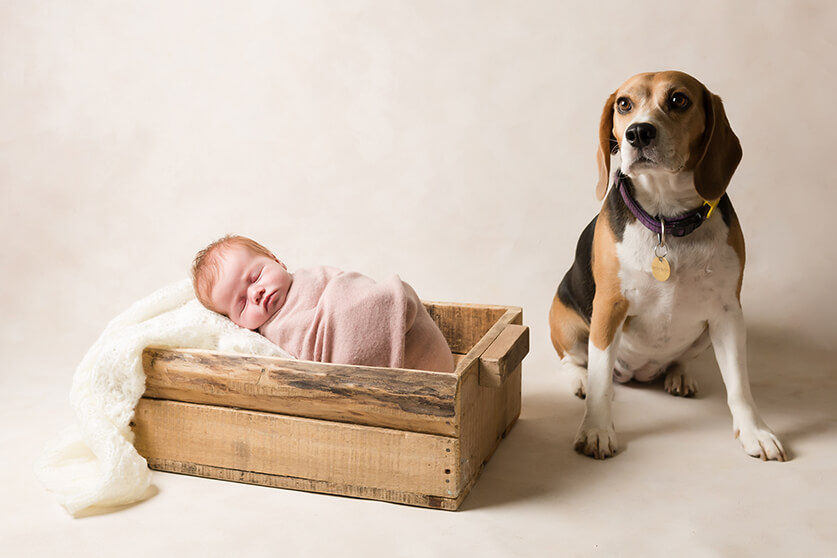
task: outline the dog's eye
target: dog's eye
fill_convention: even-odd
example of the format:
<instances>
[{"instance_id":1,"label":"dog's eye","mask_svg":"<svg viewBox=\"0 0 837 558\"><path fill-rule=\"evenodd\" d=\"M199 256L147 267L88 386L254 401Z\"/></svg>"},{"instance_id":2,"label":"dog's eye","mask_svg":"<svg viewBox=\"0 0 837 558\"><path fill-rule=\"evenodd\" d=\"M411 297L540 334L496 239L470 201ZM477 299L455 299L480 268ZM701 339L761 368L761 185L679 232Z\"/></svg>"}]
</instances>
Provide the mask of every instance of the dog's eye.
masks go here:
<instances>
[{"instance_id":1,"label":"dog's eye","mask_svg":"<svg viewBox=\"0 0 837 558\"><path fill-rule=\"evenodd\" d=\"M632 103L629 98L623 97L619 97L616 102L617 110L622 114L628 113L633 107Z\"/></svg>"},{"instance_id":2,"label":"dog's eye","mask_svg":"<svg viewBox=\"0 0 837 558\"><path fill-rule=\"evenodd\" d=\"M685 94L681 93L675 93L670 96L669 102L671 107L676 110L684 110L689 107L691 101Z\"/></svg>"}]
</instances>

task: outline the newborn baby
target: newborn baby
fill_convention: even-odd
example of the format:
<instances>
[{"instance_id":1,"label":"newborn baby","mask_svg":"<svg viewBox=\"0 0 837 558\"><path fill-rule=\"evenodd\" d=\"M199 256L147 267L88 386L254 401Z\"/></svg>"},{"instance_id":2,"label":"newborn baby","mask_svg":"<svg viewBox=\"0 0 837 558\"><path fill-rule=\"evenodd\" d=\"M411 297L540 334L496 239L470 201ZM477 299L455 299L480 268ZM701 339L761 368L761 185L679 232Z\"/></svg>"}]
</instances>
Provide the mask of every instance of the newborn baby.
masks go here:
<instances>
[{"instance_id":1,"label":"newborn baby","mask_svg":"<svg viewBox=\"0 0 837 558\"><path fill-rule=\"evenodd\" d=\"M453 372L454 361L446 340L410 286L395 276L378 283L365 276L329 267L301 269L292 274L269 250L247 237L228 236L212 244L197 254L192 269L193 283L197 297L204 306L228 317L239 326L257 331L299 359L334 363Z\"/></svg>"}]
</instances>

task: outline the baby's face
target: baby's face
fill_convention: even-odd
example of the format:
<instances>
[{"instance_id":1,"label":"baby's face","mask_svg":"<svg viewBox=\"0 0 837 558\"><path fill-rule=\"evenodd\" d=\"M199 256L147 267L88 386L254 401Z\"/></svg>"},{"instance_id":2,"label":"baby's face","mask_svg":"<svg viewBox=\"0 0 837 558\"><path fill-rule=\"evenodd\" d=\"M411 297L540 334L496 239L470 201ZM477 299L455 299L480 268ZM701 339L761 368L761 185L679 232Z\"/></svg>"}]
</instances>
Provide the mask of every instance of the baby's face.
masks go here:
<instances>
[{"instance_id":1,"label":"baby's face","mask_svg":"<svg viewBox=\"0 0 837 558\"><path fill-rule=\"evenodd\" d=\"M293 278L284 265L276 260L262 255L258 255L243 247L234 246L221 249L218 254L220 271L219 276L210 293L210 298L214 306L239 326L255 331L266 322L283 306L292 283Z\"/></svg>"}]
</instances>

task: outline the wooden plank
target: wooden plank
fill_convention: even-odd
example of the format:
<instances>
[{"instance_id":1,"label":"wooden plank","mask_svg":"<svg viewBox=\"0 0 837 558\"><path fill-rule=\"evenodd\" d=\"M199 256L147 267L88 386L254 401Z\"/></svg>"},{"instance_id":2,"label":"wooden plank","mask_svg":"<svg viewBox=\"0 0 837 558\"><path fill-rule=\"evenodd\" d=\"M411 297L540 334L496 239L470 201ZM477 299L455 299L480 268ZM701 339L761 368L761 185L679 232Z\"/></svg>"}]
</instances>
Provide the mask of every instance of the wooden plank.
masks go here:
<instances>
[{"instance_id":1,"label":"wooden plank","mask_svg":"<svg viewBox=\"0 0 837 558\"><path fill-rule=\"evenodd\" d=\"M445 498L457 498L466 484L459 473L459 440L455 438L287 416L215 406L142 398L136 408L134 421L135 447L143 457L324 482L334 486L346 485Z\"/></svg>"},{"instance_id":2,"label":"wooden plank","mask_svg":"<svg viewBox=\"0 0 837 558\"><path fill-rule=\"evenodd\" d=\"M499 388L480 386L479 381L479 370L473 367L462 379L461 413L459 458L461 465L460 473L462 477L461 482L475 482L486 464L518 419L521 408L521 390L522 366L518 366Z\"/></svg>"},{"instance_id":3,"label":"wooden plank","mask_svg":"<svg viewBox=\"0 0 837 558\"><path fill-rule=\"evenodd\" d=\"M147 348L143 354L143 365L146 375L146 397L244 408L285 414L450 436L457 435L454 417L457 380L454 374L413 370L340 365L198 350Z\"/></svg>"},{"instance_id":4,"label":"wooden plank","mask_svg":"<svg viewBox=\"0 0 837 558\"><path fill-rule=\"evenodd\" d=\"M460 445L461 482L475 482L483 468L502 440L516 422L521 411L521 395L522 363L513 371L499 387L480 386L480 358L509 325L522 325L522 309L511 306L466 356L456 371L460 376L460 394L457 400L456 416L459 429Z\"/></svg>"},{"instance_id":5,"label":"wooden plank","mask_svg":"<svg viewBox=\"0 0 837 558\"><path fill-rule=\"evenodd\" d=\"M489 387L499 387L505 380L521 363L523 359L529 351L529 328L521 325L509 324L498 336L480 357L480 366L479 381L481 385Z\"/></svg>"},{"instance_id":6,"label":"wooden plank","mask_svg":"<svg viewBox=\"0 0 837 558\"><path fill-rule=\"evenodd\" d=\"M461 491L458 497L443 497L347 484L338 484L326 481L320 481L303 478L275 475L189 463L157 458L148 458L148 464L152 469L207 478L273 487L392 502L401 504L453 511L459 508L472 486L467 487Z\"/></svg>"},{"instance_id":7,"label":"wooden plank","mask_svg":"<svg viewBox=\"0 0 837 558\"><path fill-rule=\"evenodd\" d=\"M469 373L473 368L478 373L480 364L479 359L488 348L509 324L522 325L522 309L518 307L502 307L506 310L493 324L485 334L479 339L458 364L454 373L461 378L464 374Z\"/></svg>"},{"instance_id":8,"label":"wooden plank","mask_svg":"<svg viewBox=\"0 0 837 558\"><path fill-rule=\"evenodd\" d=\"M500 318L506 313L509 308L505 306L501 306L432 302L423 302L428 312L437 324L448 342L452 352L462 354L468 353Z\"/></svg>"}]
</instances>

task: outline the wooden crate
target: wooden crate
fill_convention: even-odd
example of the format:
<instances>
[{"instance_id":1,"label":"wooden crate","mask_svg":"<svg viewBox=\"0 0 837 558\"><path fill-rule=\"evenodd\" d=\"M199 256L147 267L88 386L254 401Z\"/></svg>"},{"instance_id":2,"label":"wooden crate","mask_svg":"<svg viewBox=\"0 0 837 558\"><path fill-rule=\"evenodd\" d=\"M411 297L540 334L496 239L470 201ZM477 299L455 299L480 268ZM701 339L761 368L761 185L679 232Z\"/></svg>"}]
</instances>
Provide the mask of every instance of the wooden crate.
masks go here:
<instances>
[{"instance_id":1,"label":"wooden crate","mask_svg":"<svg viewBox=\"0 0 837 558\"><path fill-rule=\"evenodd\" d=\"M449 510L457 509L479 476L484 465L520 415L521 363L529 348L528 327L522 325L522 309L515 307L437 303L424 303L446 337L458 362L454 373L339 365L266 357L226 354L200 350L147 348L143 355L147 389L136 409L134 420L135 446L152 469L248 483L388 501Z\"/></svg>"}]
</instances>

